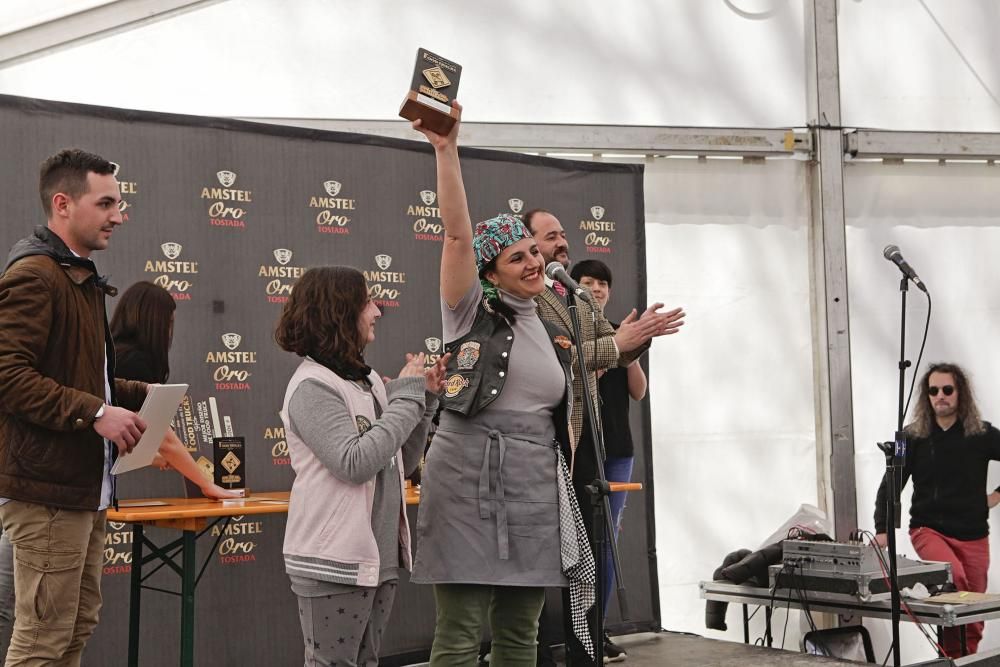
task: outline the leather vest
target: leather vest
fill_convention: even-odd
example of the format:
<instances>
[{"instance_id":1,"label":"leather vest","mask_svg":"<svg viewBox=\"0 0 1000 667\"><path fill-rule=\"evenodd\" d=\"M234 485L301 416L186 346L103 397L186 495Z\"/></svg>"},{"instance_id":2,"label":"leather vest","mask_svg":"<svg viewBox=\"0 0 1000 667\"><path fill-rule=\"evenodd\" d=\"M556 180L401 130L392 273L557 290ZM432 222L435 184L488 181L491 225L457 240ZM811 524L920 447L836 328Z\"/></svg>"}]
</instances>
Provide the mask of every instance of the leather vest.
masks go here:
<instances>
[{"instance_id":1,"label":"leather vest","mask_svg":"<svg viewBox=\"0 0 1000 667\"><path fill-rule=\"evenodd\" d=\"M447 369L445 390L440 399L443 409L471 418L492 403L502 392L515 333L503 316L487 311L481 303L470 331L462 337L445 344L445 351L452 353ZM565 381L565 392L553 416L559 442L567 443L569 414L572 394L572 380L570 336L563 328L541 319L563 370ZM479 359L470 364L467 355L475 355Z\"/></svg>"}]
</instances>

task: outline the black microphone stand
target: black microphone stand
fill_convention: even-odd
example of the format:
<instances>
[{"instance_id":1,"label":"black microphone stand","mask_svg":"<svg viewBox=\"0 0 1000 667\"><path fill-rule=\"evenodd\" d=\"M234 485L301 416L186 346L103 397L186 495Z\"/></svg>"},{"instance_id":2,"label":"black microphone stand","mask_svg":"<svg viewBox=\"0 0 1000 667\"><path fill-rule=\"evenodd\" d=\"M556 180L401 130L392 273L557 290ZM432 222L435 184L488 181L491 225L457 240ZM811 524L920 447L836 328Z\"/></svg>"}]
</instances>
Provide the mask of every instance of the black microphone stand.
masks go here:
<instances>
[{"instance_id":1,"label":"black microphone stand","mask_svg":"<svg viewBox=\"0 0 1000 667\"><path fill-rule=\"evenodd\" d=\"M897 574L897 546L895 532L900 526L900 517L901 513L899 480L905 464L907 446L906 437L903 428L905 404L905 371L911 364L905 357L906 302L909 280L905 275L900 281L901 311L900 342L900 356L898 364L898 403L897 426L894 441L879 444L886 458L886 470L884 480L886 492L885 500L886 510L886 530L889 561L889 581L891 596L891 617L894 667L900 667L900 645L899 634L900 612L900 595Z\"/></svg>"},{"instance_id":2,"label":"black microphone stand","mask_svg":"<svg viewBox=\"0 0 1000 667\"><path fill-rule=\"evenodd\" d=\"M617 574L619 606L623 620L627 620L629 616L618 549L615 539L609 500L611 491L604 472L605 449L602 426L596 415L584 360L583 341L575 293L571 289L567 289L566 299L577 349L577 361L584 391L583 401L586 418L589 422L597 478L585 488L591 498L593 509L593 534L592 545L597 571L595 590L596 621L594 630L595 662L598 666L603 665L604 643L603 583L607 567L605 556L606 544L610 544L613 565Z\"/></svg>"}]
</instances>

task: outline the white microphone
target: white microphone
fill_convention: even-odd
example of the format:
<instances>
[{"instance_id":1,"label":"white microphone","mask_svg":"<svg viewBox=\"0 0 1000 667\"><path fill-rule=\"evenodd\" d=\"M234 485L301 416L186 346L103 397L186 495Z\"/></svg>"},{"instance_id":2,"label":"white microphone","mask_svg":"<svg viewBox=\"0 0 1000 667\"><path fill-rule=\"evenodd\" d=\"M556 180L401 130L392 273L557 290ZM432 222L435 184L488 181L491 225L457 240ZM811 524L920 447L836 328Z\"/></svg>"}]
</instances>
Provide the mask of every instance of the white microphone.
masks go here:
<instances>
[{"instance_id":1,"label":"white microphone","mask_svg":"<svg viewBox=\"0 0 1000 667\"><path fill-rule=\"evenodd\" d=\"M889 245L884 248L883 253L884 257L895 264L908 279L912 280L917 287L926 293L927 289L912 267L905 261L898 246L894 245Z\"/></svg>"},{"instance_id":2,"label":"white microphone","mask_svg":"<svg viewBox=\"0 0 1000 667\"><path fill-rule=\"evenodd\" d=\"M578 297L593 305L593 298L590 292L578 284L566 271L562 264L557 261L552 261L546 266L545 271L546 276L551 280L561 283L564 287Z\"/></svg>"}]
</instances>

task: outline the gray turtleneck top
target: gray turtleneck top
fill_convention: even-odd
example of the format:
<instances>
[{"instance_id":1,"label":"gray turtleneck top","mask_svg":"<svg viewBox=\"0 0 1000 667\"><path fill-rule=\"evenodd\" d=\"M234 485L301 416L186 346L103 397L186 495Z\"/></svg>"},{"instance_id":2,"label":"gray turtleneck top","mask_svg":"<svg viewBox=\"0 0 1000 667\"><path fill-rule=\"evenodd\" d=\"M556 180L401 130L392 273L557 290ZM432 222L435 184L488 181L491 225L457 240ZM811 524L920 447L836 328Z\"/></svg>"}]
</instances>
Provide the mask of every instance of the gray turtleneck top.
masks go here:
<instances>
[{"instance_id":1,"label":"gray turtleneck top","mask_svg":"<svg viewBox=\"0 0 1000 667\"><path fill-rule=\"evenodd\" d=\"M535 412L551 416L554 409L562 400L566 385L562 369L553 347L553 342L537 314L535 300L520 298L501 290L501 298L516 312L516 320L512 327L514 338L504 385L501 393L488 409ZM442 299L443 340L451 342L469 333L475 319L477 308L483 296L482 287L478 279L453 309Z\"/></svg>"}]
</instances>

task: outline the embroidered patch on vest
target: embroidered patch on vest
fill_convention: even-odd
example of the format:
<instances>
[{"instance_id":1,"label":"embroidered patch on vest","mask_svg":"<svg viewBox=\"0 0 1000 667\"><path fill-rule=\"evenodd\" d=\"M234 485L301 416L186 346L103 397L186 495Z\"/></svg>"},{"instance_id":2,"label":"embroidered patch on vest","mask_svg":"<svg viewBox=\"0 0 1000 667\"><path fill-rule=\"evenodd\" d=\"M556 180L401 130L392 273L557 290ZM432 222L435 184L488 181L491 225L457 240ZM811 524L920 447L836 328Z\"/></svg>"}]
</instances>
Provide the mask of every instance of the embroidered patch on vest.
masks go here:
<instances>
[{"instance_id":1,"label":"embroidered patch on vest","mask_svg":"<svg viewBox=\"0 0 1000 667\"><path fill-rule=\"evenodd\" d=\"M446 382L445 395L447 397L452 398L456 396L463 390L469 386L469 380L457 374L456 374L449 377Z\"/></svg>"},{"instance_id":2,"label":"embroidered patch on vest","mask_svg":"<svg viewBox=\"0 0 1000 667\"><path fill-rule=\"evenodd\" d=\"M460 347L457 357L457 365L459 370L471 370L479 360L481 343L471 341L463 343Z\"/></svg>"},{"instance_id":3,"label":"embroidered patch on vest","mask_svg":"<svg viewBox=\"0 0 1000 667\"><path fill-rule=\"evenodd\" d=\"M563 335L559 335L553 338L555 344L559 345L562 349L569 349L572 345L570 339Z\"/></svg>"},{"instance_id":4,"label":"embroidered patch on vest","mask_svg":"<svg viewBox=\"0 0 1000 667\"><path fill-rule=\"evenodd\" d=\"M364 416L358 415L356 418L356 423L359 434L363 434L369 430L372 426L371 421Z\"/></svg>"}]
</instances>

